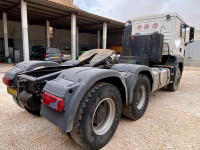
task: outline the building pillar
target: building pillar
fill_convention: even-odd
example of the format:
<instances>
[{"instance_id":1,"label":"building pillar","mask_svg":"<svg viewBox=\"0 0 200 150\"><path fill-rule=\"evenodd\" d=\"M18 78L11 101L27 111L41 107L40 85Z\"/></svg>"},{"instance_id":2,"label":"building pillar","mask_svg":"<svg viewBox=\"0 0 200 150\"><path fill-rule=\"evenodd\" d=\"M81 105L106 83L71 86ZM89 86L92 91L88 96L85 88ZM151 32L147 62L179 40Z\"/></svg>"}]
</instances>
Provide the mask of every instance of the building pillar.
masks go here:
<instances>
[{"instance_id":1,"label":"building pillar","mask_svg":"<svg viewBox=\"0 0 200 150\"><path fill-rule=\"evenodd\" d=\"M9 56L8 43L8 35L7 22L7 13L4 13L3 11L3 25L4 39L4 43L5 53L5 57L8 57Z\"/></svg>"},{"instance_id":2,"label":"building pillar","mask_svg":"<svg viewBox=\"0 0 200 150\"><path fill-rule=\"evenodd\" d=\"M76 15L75 14L71 14L71 52L72 60L76 60Z\"/></svg>"},{"instance_id":3,"label":"building pillar","mask_svg":"<svg viewBox=\"0 0 200 150\"><path fill-rule=\"evenodd\" d=\"M100 30L98 30L97 33L97 48L100 49Z\"/></svg>"},{"instance_id":4,"label":"building pillar","mask_svg":"<svg viewBox=\"0 0 200 150\"><path fill-rule=\"evenodd\" d=\"M106 49L107 37L107 23L105 21L103 24L103 49Z\"/></svg>"},{"instance_id":5,"label":"building pillar","mask_svg":"<svg viewBox=\"0 0 200 150\"><path fill-rule=\"evenodd\" d=\"M21 16L22 26L22 30L23 46L23 53L24 61L29 61L29 46L28 31L28 27L27 12L27 2L23 0L21 0Z\"/></svg>"},{"instance_id":6,"label":"building pillar","mask_svg":"<svg viewBox=\"0 0 200 150\"><path fill-rule=\"evenodd\" d=\"M46 34L47 42L47 47L50 47L50 23L47 19L46 22L46 30L47 36Z\"/></svg>"},{"instance_id":7,"label":"building pillar","mask_svg":"<svg viewBox=\"0 0 200 150\"><path fill-rule=\"evenodd\" d=\"M79 28L77 26L76 31L76 43L77 55L79 55Z\"/></svg>"}]
</instances>

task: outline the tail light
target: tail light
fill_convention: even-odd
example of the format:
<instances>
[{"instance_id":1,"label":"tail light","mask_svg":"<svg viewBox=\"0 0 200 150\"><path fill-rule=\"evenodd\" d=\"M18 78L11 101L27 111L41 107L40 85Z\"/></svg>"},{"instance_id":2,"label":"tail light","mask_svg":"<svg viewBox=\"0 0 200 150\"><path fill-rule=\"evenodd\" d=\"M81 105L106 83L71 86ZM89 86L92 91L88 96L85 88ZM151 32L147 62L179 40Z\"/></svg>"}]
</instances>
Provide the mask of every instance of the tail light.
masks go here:
<instances>
[{"instance_id":1,"label":"tail light","mask_svg":"<svg viewBox=\"0 0 200 150\"><path fill-rule=\"evenodd\" d=\"M60 57L64 57L63 56L60 52Z\"/></svg>"},{"instance_id":2,"label":"tail light","mask_svg":"<svg viewBox=\"0 0 200 150\"><path fill-rule=\"evenodd\" d=\"M48 54L45 54L45 58L48 58Z\"/></svg>"},{"instance_id":3,"label":"tail light","mask_svg":"<svg viewBox=\"0 0 200 150\"><path fill-rule=\"evenodd\" d=\"M4 77L3 76L2 80L5 85L10 86L10 80L8 78Z\"/></svg>"},{"instance_id":4,"label":"tail light","mask_svg":"<svg viewBox=\"0 0 200 150\"><path fill-rule=\"evenodd\" d=\"M62 111L64 108L64 99L59 97L57 97L46 92L44 92L43 97L43 103L50 107L50 108L54 109L58 111Z\"/></svg>"}]
</instances>

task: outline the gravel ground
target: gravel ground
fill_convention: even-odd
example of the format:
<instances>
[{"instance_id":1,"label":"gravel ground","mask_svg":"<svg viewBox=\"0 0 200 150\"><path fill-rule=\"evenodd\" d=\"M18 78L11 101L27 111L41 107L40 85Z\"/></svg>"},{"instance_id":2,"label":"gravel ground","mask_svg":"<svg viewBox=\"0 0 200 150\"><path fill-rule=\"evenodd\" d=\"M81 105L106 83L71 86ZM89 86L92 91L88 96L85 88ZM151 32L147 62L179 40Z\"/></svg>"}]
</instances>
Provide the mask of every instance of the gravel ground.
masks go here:
<instances>
[{"instance_id":1,"label":"gravel ground","mask_svg":"<svg viewBox=\"0 0 200 150\"><path fill-rule=\"evenodd\" d=\"M161 90L151 94L149 105L145 114L141 119L135 122L122 117L120 121L119 126L113 138L102 150L115 149L115 150L130 149L142 150L146 149L150 150L163 149L187 149L200 150L200 72L200 68L185 68L179 90L175 92L169 92L165 90ZM12 98L6 91L6 86L2 84L2 80L0 80L0 149L3 150L20 149L24 150L41 149L47 150L60 149L58 150L82 149L78 145L69 138L66 133L61 131L42 117L36 117L26 112L17 106L12 99ZM0 78L3 77L5 71L12 67L12 65L0 64Z\"/></svg>"}]
</instances>

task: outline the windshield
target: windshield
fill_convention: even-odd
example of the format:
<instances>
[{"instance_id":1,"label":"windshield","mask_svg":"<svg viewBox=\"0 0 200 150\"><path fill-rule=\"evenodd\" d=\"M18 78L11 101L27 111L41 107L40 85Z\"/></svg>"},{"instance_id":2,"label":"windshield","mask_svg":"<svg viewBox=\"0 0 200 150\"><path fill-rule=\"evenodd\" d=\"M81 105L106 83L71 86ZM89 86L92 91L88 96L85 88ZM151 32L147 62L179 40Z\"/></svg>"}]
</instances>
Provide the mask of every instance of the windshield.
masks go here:
<instances>
[{"instance_id":1,"label":"windshield","mask_svg":"<svg viewBox=\"0 0 200 150\"><path fill-rule=\"evenodd\" d=\"M48 48L46 51L47 54L52 54L50 53L56 54L60 53L60 50L55 48Z\"/></svg>"}]
</instances>

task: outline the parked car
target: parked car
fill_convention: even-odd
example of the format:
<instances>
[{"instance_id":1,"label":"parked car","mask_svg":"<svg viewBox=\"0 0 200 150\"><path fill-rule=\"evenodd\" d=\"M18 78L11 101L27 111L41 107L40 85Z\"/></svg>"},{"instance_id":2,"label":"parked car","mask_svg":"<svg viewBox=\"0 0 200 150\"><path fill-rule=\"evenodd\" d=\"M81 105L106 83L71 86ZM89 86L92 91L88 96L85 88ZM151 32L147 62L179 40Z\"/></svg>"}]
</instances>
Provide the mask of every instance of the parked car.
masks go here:
<instances>
[{"instance_id":1,"label":"parked car","mask_svg":"<svg viewBox=\"0 0 200 150\"><path fill-rule=\"evenodd\" d=\"M60 50L56 48L47 48L46 51L45 56L44 54L45 60L46 61L50 61L61 62L62 60L62 55Z\"/></svg>"},{"instance_id":2,"label":"parked car","mask_svg":"<svg viewBox=\"0 0 200 150\"><path fill-rule=\"evenodd\" d=\"M32 49L31 60L44 60L44 55L46 52L46 48L45 47L40 45L35 45L37 46L33 46Z\"/></svg>"},{"instance_id":3,"label":"parked car","mask_svg":"<svg viewBox=\"0 0 200 150\"><path fill-rule=\"evenodd\" d=\"M60 50L56 48L46 48L42 46L36 45L38 46L33 46L32 48L32 52L31 59L34 60L39 60L50 61L61 62L62 60L62 55Z\"/></svg>"},{"instance_id":4,"label":"parked car","mask_svg":"<svg viewBox=\"0 0 200 150\"><path fill-rule=\"evenodd\" d=\"M71 60L71 55L69 51L65 50L61 50L62 57L62 61L66 61Z\"/></svg>"}]
</instances>

